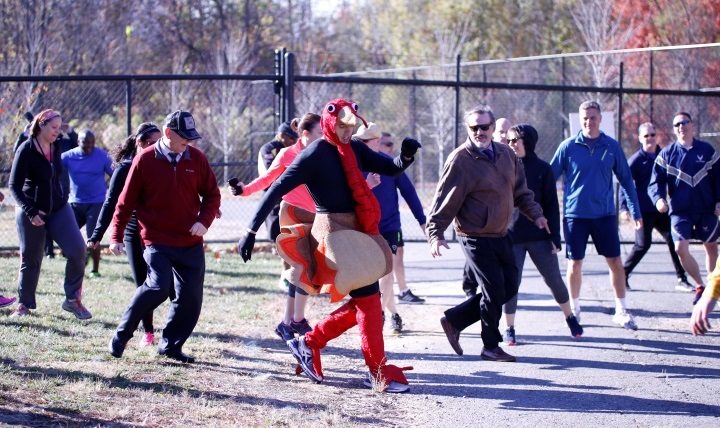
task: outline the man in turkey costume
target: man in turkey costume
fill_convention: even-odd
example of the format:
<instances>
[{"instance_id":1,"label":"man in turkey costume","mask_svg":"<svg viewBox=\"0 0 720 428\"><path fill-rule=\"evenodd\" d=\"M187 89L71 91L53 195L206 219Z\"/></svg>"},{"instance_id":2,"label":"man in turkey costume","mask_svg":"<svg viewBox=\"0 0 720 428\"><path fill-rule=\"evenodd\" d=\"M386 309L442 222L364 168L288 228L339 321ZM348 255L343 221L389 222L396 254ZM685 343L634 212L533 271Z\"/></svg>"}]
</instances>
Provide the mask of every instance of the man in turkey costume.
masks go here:
<instances>
[{"instance_id":1,"label":"man in turkey costume","mask_svg":"<svg viewBox=\"0 0 720 428\"><path fill-rule=\"evenodd\" d=\"M319 352L329 342L357 324L362 342L360 346L371 375L363 382L370 387L373 382L389 392L404 392L409 389L403 371L409 369L387 364L382 333L382 318L378 279L392 270L392 253L378 229L380 211L378 203L364 179L361 170L392 176L400 174L411 164L420 145L416 140L407 137L402 143L401 154L394 159L378 154L360 142L350 140L355 127L365 120L357 114L357 104L336 98L326 105L321 116L323 138L311 143L265 193L245 234L238 244L240 254L246 262L250 259L257 231L272 208L284 194L301 185L306 185L316 204L316 216L312 224L283 225L277 240L280 255L292 266L294 282L310 294L329 293L334 303L349 293L350 299L325 319L317 323L313 331L287 343L304 372L318 384L324 380Z\"/></svg>"}]
</instances>

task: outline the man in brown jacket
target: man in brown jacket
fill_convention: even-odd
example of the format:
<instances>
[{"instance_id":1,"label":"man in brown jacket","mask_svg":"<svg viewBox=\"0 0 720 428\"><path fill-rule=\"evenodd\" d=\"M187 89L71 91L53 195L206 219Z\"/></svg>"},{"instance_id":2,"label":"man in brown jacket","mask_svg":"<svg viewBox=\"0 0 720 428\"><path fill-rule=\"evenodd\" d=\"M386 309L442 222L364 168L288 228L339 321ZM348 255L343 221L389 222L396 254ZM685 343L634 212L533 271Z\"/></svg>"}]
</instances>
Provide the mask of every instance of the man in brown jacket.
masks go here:
<instances>
[{"instance_id":1,"label":"man in brown jacket","mask_svg":"<svg viewBox=\"0 0 720 428\"><path fill-rule=\"evenodd\" d=\"M495 126L495 119L490 107L481 105L470 110L465 116L468 138L465 143L453 151L446 161L434 198L427 226L428 237L433 257L441 256L440 247L449 248L443 234L453 220L456 233L471 269L477 278L481 278L481 293L446 311L441 323L451 345L460 356L463 351L458 342L460 331L479 320L483 323L481 335L484 344L480 357L487 360L511 362L517 360L498 346L502 338L499 329L502 305L516 294L518 289L518 273L512 248L512 240L507 232L515 206L541 229L550 230L541 208L534 200L534 195L527 187L522 164L508 146L491 141Z\"/></svg>"}]
</instances>

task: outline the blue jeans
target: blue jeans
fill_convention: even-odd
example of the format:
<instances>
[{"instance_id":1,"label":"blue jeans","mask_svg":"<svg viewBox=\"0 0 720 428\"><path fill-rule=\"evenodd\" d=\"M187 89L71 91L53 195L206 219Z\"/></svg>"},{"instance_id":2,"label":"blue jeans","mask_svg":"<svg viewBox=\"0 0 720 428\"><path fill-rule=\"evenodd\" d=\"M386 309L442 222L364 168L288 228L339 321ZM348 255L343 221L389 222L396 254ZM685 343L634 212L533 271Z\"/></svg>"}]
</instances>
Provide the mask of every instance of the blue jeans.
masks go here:
<instances>
[{"instance_id":1,"label":"blue jeans","mask_svg":"<svg viewBox=\"0 0 720 428\"><path fill-rule=\"evenodd\" d=\"M519 243L514 243L513 248L519 273L518 278L518 288L522 280L522 273L526 255L529 254L532 261L538 270L544 281L551 291L555 300L559 305L569 301L569 294L560 271L557 254L552 254L552 241L548 238L547 240ZM518 297L516 293L504 306L503 311L506 314L512 314L516 313Z\"/></svg>"},{"instance_id":2,"label":"blue jeans","mask_svg":"<svg viewBox=\"0 0 720 428\"><path fill-rule=\"evenodd\" d=\"M40 275L40 270L44 256L46 232L50 233L61 249L67 259L66 263L64 288L67 299L76 299L80 298L85 266L86 245L78 227L72 210L69 204L65 204L61 209L50 215L45 215L45 226L34 226L26 214L21 209L16 209L16 223L20 244L21 260L18 283L19 303L30 309L36 309L36 291Z\"/></svg>"}]
</instances>

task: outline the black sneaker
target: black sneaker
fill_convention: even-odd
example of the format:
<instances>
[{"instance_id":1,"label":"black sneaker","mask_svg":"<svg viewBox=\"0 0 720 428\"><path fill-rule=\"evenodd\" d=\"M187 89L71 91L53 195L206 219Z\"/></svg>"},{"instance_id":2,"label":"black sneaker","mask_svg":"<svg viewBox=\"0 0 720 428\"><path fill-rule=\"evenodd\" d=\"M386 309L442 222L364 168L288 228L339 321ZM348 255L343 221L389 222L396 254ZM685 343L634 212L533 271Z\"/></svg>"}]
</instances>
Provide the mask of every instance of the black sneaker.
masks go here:
<instances>
[{"instance_id":1,"label":"black sneaker","mask_svg":"<svg viewBox=\"0 0 720 428\"><path fill-rule=\"evenodd\" d=\"M509 345L507 346L515 346L516 344L516 340L514 327L509 327L505 332L503 336L503 341Z\"/></svg>"},{"instance_id":2,"label":"black sneaker","mask_svg":"<svg viewBox=\"0 0 720 428\"><path fill-rule=\"evenodd\" d=\"M410 289L409 289L402 293L397 296L398 300L398 303L405 304L421 304L425 303L425 300L414 295Z\"/></svg>"},{"instance_id":3,"label":"black sneaker","mask_svg":"<svg viewBox=\"0 0 720 428\"><path fill-rule=\"evenodd\" d=\"M287 341L287 344L305 374L312 380L317 383L321 383L324 378L316 373L313 366L313 351L306 345L304 336L299 337L301 338Z\"/></svg>"},{"instance_id":4,"label":"black sneaker","mask_svg":"<svg viewBox=\"0 0 720 428\"><path fill-rule=\"evenodd\" d=\"M282 339L280 340L286 341L294 339L295 337L292 330L290 326L284 324L284 322L280 322L277 327L276 326L275 333Z\"/></svg>"},{"instance_id":5,"label":"black sneaker","mask_svg":"<svg viewBox=\"0 0 720 428\"><path fill-rule=\"evenodd\" d=\"M574 315L570 315L566 320L566 322L571 332L571 336L576 339L581 337L584 331L582 327L579 323L577 319Z\"/></svg>"},{"instance_id":6,"label":"black sneaker","mask_svg":"<svg viewBox=\"0 0 720 428\"><path fill-rule=\"evenodd\" d=\"M111 355L116 358L120 358L122 355L126 346L126 342L121 341L115 334L111 339L108 344L108 350Z\"/></svg>"},{"instance_id":7,"label":"black sneaker","mask_svg":"<svg viewBox=\"0 0 720 428\"><path fill-rule=\"evenodd\" d=\"M312 331L312 327L311 327L306 319L303 319L303 320L299 322L291 321L290 328L291 330L301 336Z\"/></svg>"},{"instance_id":8,"label":"black sneaker","mask_svg":"<svg viewBox=\"0 0 720 428\"><path fill-rule=\"evenodd\" d=\"M402 330L403 324L401 317L397 313L392 315L391 320L391 326L393 334L400 334Z\"/></svg>"}]
</instances>

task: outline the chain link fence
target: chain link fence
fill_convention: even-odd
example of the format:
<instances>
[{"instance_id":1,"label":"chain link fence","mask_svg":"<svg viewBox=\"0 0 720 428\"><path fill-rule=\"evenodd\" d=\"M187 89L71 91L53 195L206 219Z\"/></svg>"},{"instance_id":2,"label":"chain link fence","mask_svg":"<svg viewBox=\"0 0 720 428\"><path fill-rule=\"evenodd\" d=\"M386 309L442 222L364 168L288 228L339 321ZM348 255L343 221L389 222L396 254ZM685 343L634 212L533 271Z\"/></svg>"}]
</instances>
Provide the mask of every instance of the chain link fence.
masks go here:
<instances>
[{"instance_id":1,"label":"chain link fence","mask_svg":"<svg viewBox=\"0 0 720 428\"><path fill-rule=\"evenodd\" d=\"M414 183L427 214L443 162L452 150L466 139L461 113L479 103L491 105L497 117L507 117L512 124L531 123L541 135L535 152L549 162L560 142L570 136L569 113L577 112L578 104L591 98L601 101L604 111L615 113L615 132L628 157L639 148L636 133L639 123L654 121L662 145L675 141L671 123L674 113L683 109L693 115L697 136L720 149L720 108L716 64L720 64L720 50L708 49L605 55L601 58L570 57L462 64L459 74L454 66L444 66L337 76L296 76L292 88L295 116L320 111L330 98L352 99L360 104L360 114L394 136L398 144L406 135L415 137L424 145L407 174ZM203 138L195 145L208 156L223 191L222 217L214 223L207 236L209 242L237 241L262 194L244 198L230 196L222 184L234 176L247 183L257 176L257 154L260 146L274 137L278 118L274 76L98 76L88 79L55 77L33 82L4 77L0 81L0 187L7 198L0 206L0 247L18 246L14 222L14 204L6 188L13 155L12 147L27 123L23 116L27 110L36 113L45 108L56 108L75 130L90 129L98 136L98 146L110 151L140 123L148 120L160 124L167 113L180 108L192 111ZM425 239L405 203L400 202L404 239L419 240ZM632 242L635 234L630 224L621 226L621 240ZM265 230L259 231L258 238L267 238Z\"/></svg>"}]
</instances>

